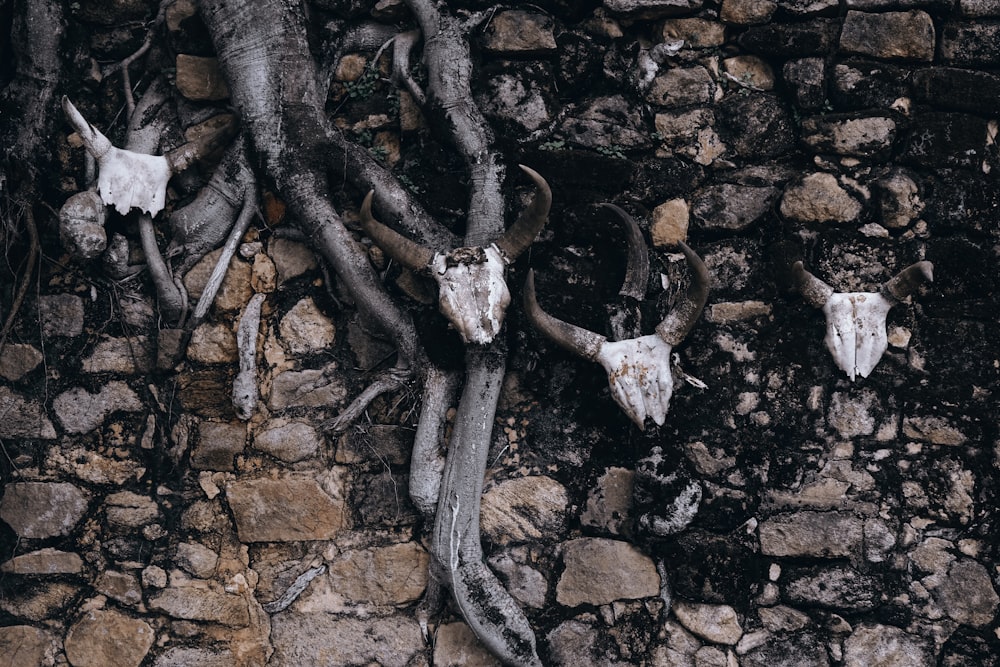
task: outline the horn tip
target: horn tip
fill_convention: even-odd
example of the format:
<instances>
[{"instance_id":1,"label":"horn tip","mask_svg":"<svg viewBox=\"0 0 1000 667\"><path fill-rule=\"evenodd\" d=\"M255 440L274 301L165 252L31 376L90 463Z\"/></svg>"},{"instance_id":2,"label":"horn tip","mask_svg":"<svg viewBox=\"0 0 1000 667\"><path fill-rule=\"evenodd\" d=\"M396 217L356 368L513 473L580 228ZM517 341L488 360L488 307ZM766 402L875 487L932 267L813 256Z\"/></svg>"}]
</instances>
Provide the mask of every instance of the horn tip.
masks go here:
<instances>
[{"instance_id":1,"label":"horn tip","mask_svg":"<svg viewBox=\"0 0 1000 667\"><path fill-rule=\"evenodd\" d=\"M918 268L928 282L933 282L933 274L934 266L932 262L924 260L917 263Z\"/></svg>"}]
</instances>

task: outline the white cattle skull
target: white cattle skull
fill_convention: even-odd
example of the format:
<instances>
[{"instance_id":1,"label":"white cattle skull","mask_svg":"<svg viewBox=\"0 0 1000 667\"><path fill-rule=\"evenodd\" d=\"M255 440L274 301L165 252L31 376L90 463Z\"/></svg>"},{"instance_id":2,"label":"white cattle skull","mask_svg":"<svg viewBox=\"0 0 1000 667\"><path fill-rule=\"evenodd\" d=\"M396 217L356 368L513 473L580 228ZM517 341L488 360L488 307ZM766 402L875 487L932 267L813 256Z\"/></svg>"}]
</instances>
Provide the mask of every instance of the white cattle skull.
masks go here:
<instances>
[{"instance_id":1,"label":"white cattle skull","mask_svg":"<svg viewBox=\"0 0 1000 667\"><path fill-rule=\"evenodd\" d=\"M430 274L439 287L439 309L461 336L464 342L483 345L489 344L500 331L511 296L505 281L505 268L528 248L546 222L551 202L551 192L546 182L537 172L521 164L521 168L533 180L536 190L532 201L515 222L501 237L487 247L462 247L446 251L434 251L404 237L376 220L372 214L373 191L369 192L362 205L360 215L362 226L369 237L391 257L413 271Z\"/></svg>"},{"instance_id":2,"label":"white cattle skull","mask_svg":"<svg viewBox=\"0 0 1000 667\"><path fill-rule=\"evenodd\" d=\"M673 389L673 378L671 370L672 349L684 339L700 315L707 299L710 276L702 260L684 242L678 242L692 273L692 282L687 292L658 326L655 334L618 341L609 341L606 337L553 317L542 310L538 304L535 291L533 271L529 271L524 292L525 309L531 323L547 337L574 354L598 363L606 370L613 399L640 429L644 429L645 419L649 416L658 426L664 423ZM645 244L634 220L618 207L608 206L619 215L629 230L629 265L622 293L644 294L648 268Z\"/></svg>"},{"instance_id":3,"label":"white cattle skull","mask_svg":"<svg viewBox=\"0 0 1000 667\"><path fill-rule=\"evenodd\" d=\"M62 99L62 107L69 122L77 132L83 144L98 163L98 189L104 205L112 205L121 214L126 214L134 207L154 216L164 207L166 187L171 176L187 168L197 159L222 141L232 136L235 128L228 126L200 140L188 143L164 155L150 155L114 147L108 138L85 119L65 95Z\"/></svg>"},{"instance_id":4,"label":"white cattle skull","mask_svg":"<svg viewBox=\"0 0 1000 667\"><path fill-rule=\"evenodd\" d=\"M825 342L837 366L854 381L858 375L865 379L879 362L887 347L886 319L890 309L918 289L920 285L933 280L933 264L927 261L918 262L908 267L883 285L879 292L835 293L831 287L804 269L802 261L793 264L793 276L798 288L808 303L822 310L826 319L826 331Z\"/></svg>"}]
</instances>

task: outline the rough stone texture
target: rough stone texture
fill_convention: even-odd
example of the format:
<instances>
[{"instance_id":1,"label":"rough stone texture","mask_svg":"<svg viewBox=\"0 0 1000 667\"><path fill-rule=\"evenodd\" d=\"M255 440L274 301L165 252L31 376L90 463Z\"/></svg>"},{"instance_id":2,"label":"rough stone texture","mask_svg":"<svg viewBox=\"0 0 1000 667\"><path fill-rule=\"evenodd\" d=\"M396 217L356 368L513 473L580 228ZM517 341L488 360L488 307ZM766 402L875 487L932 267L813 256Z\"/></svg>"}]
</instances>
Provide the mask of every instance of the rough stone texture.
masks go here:
<instances>
[{"instance_id":1,"label":"rough stone texture","mask_svg":"<svg viewBox=\"0 0 1000 667\"><path fill-rule=\"evenodd\" d=\"M545 608L549 586L544 576L540 571L529 565L515 561L512 557L505 552L492 555L488 560L490 567L502 578L508 591L520 604L537 609Z\"/></svg>"},{"instance_id":2,"label":"rough stone texture","mask_svg":"<svg viewBox=\"0 0 1000 667\"><path fill-rule=\"evenodd\" d=\"M135 606L142 601L142 591L138 577L132 574L110 570L106 570L100 574L95 583L95 588L99 593L128 606Z\"/></svg>"},{"instance_id":3,"label":"rough stone texture","mask_svg":"<svg viewBox=\"0 0 1000 667\"><path fill-rule=\"evenodd\" d=\"M701 165L711 165L716 158L726 154L726 146L712 126L715 122L714 113L708 109L697 109L689 111L657 114L655 118L656 130L663 140L665 147L669 148L672 154L684 156Z\"/></svg>"},{"instance_id":4,"label":"rough stone texture","mask_svg":"<svg viewBox=\"0 0 1000 667\"><path fill-rule=\"evenodd\" d=\"M739 658L741 667L827 667L831 664L827 650L816 634L811 632L799 632L792 634L782 632L765 640L764 643L749 650Z\"/></svg>"},{"instance_id":5,"label":"rough stone texture","mask_svg":"<svg viewBox=\"0 0 1000 667\"><path fill-rule=\"evenodd\" d=\"M213 304L213 312L234 314L240 312L252 295L253 291L251 284L252 266L236 257L231 261ZM195 300L200 297L205 286L221 255L222 249L220 248L205 255L184 277L183 283L188 292L189 300Z\"/></svg>"},{"instance_id":6,"label":"rough stone texture","mask_svg":"<svg viewBox=\"0 0 1000 667\"><path fill-rule=\"evenodd\" d=\"M991 622L995 615L1000 602L988 572L979 562L966 559L959 559L947 570L947 576L933 575L922 580L931 591L936 601L952 619L960 623L975 626L983 626Z\"/></svg>"},{"instance_id":7,"label":"rough stone texture","mask_svg":"<svg viewBox=\"0 0 1000 667\"><path fill-rule=\"evenodd\" d=\"M712 605L695 603L682 600L678 600L674 605L672 610L679 622L693 634L713 643L735 645L744 633L735 610L731 607L724 605Z\"/></svg>"},{"instance_id":8,"label":"rough stone texture","mask_svg":"<svg viewBox=\"0 0 1000 667\"><path fill-rule=\"evenodd\" d=\"M194 101L214 101L229 98L229 91L217 60L213 58L207 58L185 54L178 54L176 60L176 84L179 91L184 97Z\"/></svg>"},{"instance_id":9,"label":"rough stone texture","mask_svg":"<svg viewBox=\"0 0 1000 667\"><path fill-rule=\"evenodd\" d=\"M551 120L551 112L546 96L537 84L525 76L521 76L504 74L490 79L488 92L479 99L485 114L516 125L520 131L535 131L541 128Z\"/></svg>"},{"instance_id":10,"label":"rough stone texture","mask_svg":"<svg viewBox=\"0 0 1000 667\"><path fill-rule=\"evenodd\" d=\"M593 148L601 147L607 149L614 147L629 149L647 146L649 139L640 110L635 106L631 106L621 98L613 97L600 97L580 106L571 109L568 117L560 127L560 132L582 146Z\"/></svg>"},{"instance_id":11,"label":"rough stone texture","mask_svg":"<svg viewBox=\"0 0 1000 667\"><path fill-rule=\"evenodd\" d=\"M772 313L772 306L761 301L752 300L739 302L721 302L709 305L705 313L706 320L718 324L731 324L737 322L770 317Z\"/></svg>"},{"instance_id":12,"label":"rough stone texture","mask_svg":"<svg viewBox=\"0 0 1000 667\"><path fill-rule=\"evenodd\" d=\"M155 636L153 629L143 621L131 618L114 611L97 610L88 613L70 629L65 641L66 658L73 667L106 667L110 665L125 667L138 667L143 660L154 642Z\"/></svg>"},{"instance_id":13,"label":"rough stone texture","mask_svg":"<svg viewBox=\"0 0 1000 667\"><path fill-rule=\"evenodd\" d=\"M41 295L38 304L40 322L43 336L47 338L79 336L82 332L84 321L84 306L81 297L69 294Z\"/></svg>"},{"instance_id":14,"label":"rough stone texture","mask_svg":"<svg viewBox=\"0 0 1000 667\"><path fill-rule=\"evenodd\" d=\"M599 478L595 487L588 497L585 511L581 515L581 524L596 528L619 535L629 520L632 501L633 472L627 469L615 467L609 469Z\"/></svg>"},{"instance_id":15,"label":"rough stone texture","mask_svg":"<svg viewBox=\"0 0 1000 667\"><path fill-rule=\"evenodd\" d=\"M13 344L8 343L0 351L0 376L12 382L16 382L35 369L42 362L43 357L40 351L32 345L19 343Z\"/></svg>"},{"instance_id":16,"label":"rough stone texture","mask_svg":"<svg viewBox=\"0 0 1000 667\"><path fill-rule=\"evenodd\" d=\"M486 650L472 631L465 623L449 623L439 627L434 646L434 666L439 665L443 667L501 667L501 663Z\"/></svg>"},{"instance_id":17,"label":"rough stone texture","mask_svg":"<svg viewBox=\"0 0 1000 667\"><path fill-rule=\"evenodd\" d=\"M367 664L373 661L385 667L407 667L412 656L425 647L419 625L411 617L399 616L362 620L319 613L301 615L281 614L273 617L271 639L275 652L271 659L272 663L289 665L319 664L326 665Z\"/></svg>"},{"instance_id":18,"label":"rough stone texture","mask_svg":"<svg viewBox=\"0 0 1000 667\"><path fill-rule=\"evenodd\" d=\"M613 13L626 15L632 18L659 18L665 16L672 16L680 14L686 14L701 7L704 0L604 0L603 5Z\"/></svg>"},{"instance_id":19,"label":"rough stone texture","mask_svg":"<svg viewBox=\"0 0 1000 667\"><path fill-rule=\"evenodd\" d=\"M968 439L966 435L947 420L943 418L934 416L906 416L903 421L903 434L907 437L937 445L956 446L964 444Z\"/></svg>"},{"instance_id":20,"label":"rough stone texture","mask_svg":"<svg viewBox=\"0 0 1000 667\"><path fill-rule=\"evenodd\" d=\"M653 104L665 107L681 107L691 105L708 103L714 98L715 84L707 69L701 66L687 68L672 68L657 76L653 81L646 95L646 99Z\"/></svg>"},{"instance_id":21,"label":"rough stone texture","mask_svg":"<svg viewBox=\"0 0 1000 667\"><path fill-rule=\"evenodd\" d=\"M917 101L931 104L935 107L975 113L989 114L989 100L1000 94L1000 77L990 73L955 67L931 67L914 72L913 78L914 96Z\"/></svg>"},{"instance_id":22,"label":"rough stone texture","mask_svg":"<svg viewBox=\"0 0 1000 667\"><path fill-rule=\"evenodd\" d=\"M778 3L772 0L723 0L719 18L728 23L747 25L762 24L767 22L777 9Z\"/></svg>"},{"instance_id":23,"label":"rough stone texture","mask_svg":"<svg viewBox=\"0 0 1000 667\"><path fill-rule=\"evenodd\" d=\"M149 598L149 607L175 618L193 621L203 621L222 624L231 627L245 627L250 621L247 601L244 597L214 590L205 582L193 582L189 585L168 587Z\"/></svg>"},{"instance_id":24,"label":"rough stone texture","mask_svg":"<svg viewBox=\"0 0 1000 667\"><path fill-rule=\"evenodd\" d=\"M37 482L14 482L6 485L3 497L0 501L0 516L21 538L38 539L70 534L87 511L89 495L73 484L62 482L55 483Z\"/></svg>"},{"instance_id":25,"label":"rough stone texture","mask_svg":"<svg viewBox=\"0 0 1000 667\"><path fill-rule=\"evenodd\" d=\"M827 99L825 76L826 68L822 58L813 57L787 61L782 68L782 76L786 83L791 89L794 96L793 100L797 106L805 110L815 110L821 108Z\"/></svg>"},{"instance_id":26,"label":"rough stone texture","mask_svg":"<svg viewBox=\"0 0 1000 667\"><path fill-rule=\"evenodd\" d=\"M125 383L120 381L112 381L101 386L97 393L92 393L82 388L71 389L57 396L53 402L53 408L64 429L71 434L81 434L90 432L101 426L109 415L119 411L136 412L145 409L137 394Z\"/></svg>"},{"instance_id":27,"label":"rough stone texture","mask_svg":"<svg viewBox=\"0 0 1000 667\"><path fill-rule=\"evenodd\" d=\"M418 544L409 543L365 550L346 551L328 565L328 583L332 590L349 602L373 604L383 606L403 605L419 600L427 584L429 556Z\"/></svg>"},{"instance_id":28,"label":"rough stone texture","mask_svg":"<svg viewBox=\"0 0 1000 667\"><path fill-rule=\"evenodd\" d=\"M226 495L234 516L241 541L253 542L316 540L330 539L344 527L344 504L342 499L331 497L314 478L289 477L282 479L248 479L231 483L226 486Z\"/></svg>"},{"instance_id":29,"label":"rough stone texture","mask_svg":"<svg viewBox=\"0 0 1000 667\"><path fill-rule=\"evenodd\" d=\"M83 571L83 561L76 553L61 551L51 548L45 548L37 551L16 556L0 565L0 572L15 574L77 574Z\"/></svg>"},{"instance_id":30,"label":"rough stone texture","mask_svg":"<svg viewBox=\"0 0 1000 667\"><path fill-rule=\"evenodd\" d=\"M879 407L877 394L869 389L854 393L836 392L831 396L830 405L827 417L827 424L838 432L841 437L846 438L869 435L875 432L877 416L875 412Z\"/></svg>"},{"instance_id":31,"label":"rough stone texture","mask_svg":"<svg viewBox=\"0 0 1000 667\"><path fill-rule=\"evenodd\" d=\"M813 605L837 609L858 611L874 607L877 601L877 592L879 588L875 579L871 576L862 574L852 568L844 566L836 566L819 569L813 572L805 572L798 576L790 576L786 589L787 596L791 603Z\"/></svg>"},{"instance_id":32,"label":"rough stone texture","mask_svg":"<svg viewBox=\"0 0 1000 667\"><path fill-rule=\"evenodd\" d=\"M669 200L659 205L653 210L650 231L651 240L654 247L675 246L677 242L686 240L689 223L689 206L684 199L679 198Z\"/></svg>"},{"instance_id":33,"label":"rough stone texture","mask_svg":"<svg viewBox=\"0 0 1000 667\"><path fill-rule=\"evenodd\" d=\"M328 371L318 369L299 371L288 371L276 376L273 380L267 406L273 410L280 410L291 407L322 407L335 408L346 396L346 390L341 380L335 373L335 367L331 367Z\"/></svg>"},{"instance_id":34,"label":"rough stone texture","mask_svg":"<svg viewBox=\"0 0 1000 667\"><path fill-rule=\"evenodd\" d=\"M828 19L813 19L789 24L771 24L752 27L745 31L739 38L739 44L748 51L765 56L796 57L819 55L828 52L836 41L840 28L839 22Z\"/></svg>"},{"instance_id":35,"label":"rough stone texture","mask_svg":"<svg viewBox=\"0 0 1000 667\"><path fill-rule=\"evenodd\" d=\"M552 21L544 15L520 10L502 11L493 16L485 31L483 45L486 50L497 54L511 56L537 56L553 52L556 48Z\"/></svg>"},{"instance_id":36,"label":"rough stone texture","mask_svg":"<svg viewBox=\"0 0 1000 667\"><path fill-rule=\"evenodd\" d=\"M993 22L947 23L942 30L940 52L945 63L963 66L986 66L995 65L1000 51L997 40L1000 35L1000 24Z\"/></svg>"},{"instance_id":37,"label":"rough stone texture","mask_svg":"<svg viewBox=\"0 0 1000 667\"><path fill-rule=\"evenodd\" d=\"M227 649L209 649L178 647L174 647L167 650L156 659L153 667L231 667L235 662L235 657L232 652Z\"/></svg>"},{"instance_id":38,"label":"rough stone texture","mask_svg":"<svg viewBox=\"0 0 1000 667\"><path fill-rule=\"evenodd\" d=\"M219 323L203 323L192 333L187 352L189 359L198 363L211 364L226 364L235 362L237 358L237 349L235 333L230 325Z\"/></svg>"},{"instance_id":39,"label":"rough stone texture","mask_svg":"<svg viewBox=\"0 0 1000 667\"><path fill-rule=\"evenodd\" d=\"M653 562L629 543L601 538L580 538L565 543L563 547L563 558L565 569L557 584L556 595L559 603L566 606L573 607L583 604L606 604L616 600L658 596L660 581Z\"/></svg>"},{"instance_id":40,"label":"rough stone texture","mask_svg":"<svg viewBox=\"0 0 1000 667\"><path fill-rule=\"evenodd\" d=\"M5 597L0 597L0 610L5 612L19 619L36 622L57 617L64 617L70 607L82 591L79 585L59 582L45 582L36 585L27 590L13 591Z\"/></svg>"},{"instance_id":41,"label":"rough stone texture","mask_svg":"<svg viewBox=\"0 0 1000 667\"><path fill-rule=\"evenodd\" d=\"M556 664L563 665L578 665L582 667L597 667L601 665L616 665L621 663L608 661L604 656L597 658L594 653L601 655L597 648L598 640L598 630L592 625L596 619L584 616L587 622L583 620L571 620L563 622L549 633L547 639L552 648Z\"/></svg>"},{"instance_id":42,"label":"rough stone texture","mask_svg":"<svg viewBox=\"0 0 1000 667\"><path fill-rule=\"evenodd\" d=\"M923 211L925 206L921 198L920 187L910 176L901 170L896 170L875 182L875 199L878 205L879 220L884 226L894 229L905 227L914 222Z\"/></svg>"},{"instance_id":43,"label":"rough stone texture","mask_svg":"<svg viewBox=\"0 0 1000 667\"><path fill-rule=\"evenodd\" d=\"M882 667L929 667L935 663L930 653L930 646L925 639L910 634L896 627L878 624L866 624L856 628L844 643L844 666L849 667L869 667L876 664Z\"/></svg>"},{"instance_id":44,"label":"rough stone texture","mask_svg":"<svg viewBox=\"0 0 1000 667\"><path fill-rule=\"evenodd\" d=\"M805 119L802 124L802 139L806 146L820 153L831 153L859 157L873 157L884 155L891 149L897 133L897 127L893 118L878 116L840 119L827 117Z\"/></svg>"},{"instance_id":45,"label":"rough stone texture","mask_svg":"<svg viewBox=\"0 0 1000 667\"><path fill-rule=\"evenodd\" d=\"M863 535L863 522L853 514L837 512L798 512L800 513L775 515L759 524L761 553L771 556L788 557L849 557L860 552Z\"/></svg>"},{"instance_id":46,"label":"rough stone texture","mask_svg":"<svg viewBox=\"0 0 1000 667\"><path fill-rule=\"evenodd\" d=\"M744 230L770 211L779 194L777 188L767 187L755 187L724 183L703 189L696 194L692 202L691 209L692 216L704 229Z\"/></svg>"},{"instance_id":47,"label":"rough stone texture","mask_svg":"<svg viewBox=\"0 0 1000 667\"><path fill-rule=\"evenodd\" d=\"M862 209L861 203L847 192L838 182L834 175L823 172L817 172L805 176L799 183L788 188L781 199L780 210L784 217L801 222L822 222L843 223L852 221L858 217Z\"/></svg>"},{"instance_id":48,"label":"rough stone texture","mask_svg":"<svg viewBox=\"0 0 1000 667\"><path fill-rule=\"evenodd\" d=\"M148 372L153 368L154 352L151 342L145 335L127 338L109 337L102 337L94 347L89 356L83 360L82 369L84 373L117 373L129 375Z\"/></svg>"},{"instance_id":49,"label":"rough stone texture","mask_svg":"<svg viewBox=\"0 0 1000 667\"><path fill-rule=\"evenodd\" d=\"M677 18L663 21L662 37L663 41L683 40L686 48L707 48L718 47L725 43L725 26L719 22L701 18Z\"/></svg>"},{"instance_id":50,"label":"rough stone texture","mask_svg":"<svg viewBox=\"0 0 1000 667\"><path fill-rule=\"evenodd\" d=\"M279 285L294 279L317 268L316 258L312 251L304 244L284 238L278 237L271 240L268 246L268 251L277 271Z\"/></svg>"},{"instance_id":51,"label":"rough stone texture","mask_svg":"<svg viewBox=\"0 0 1000 667\"><path fill-rule=\"evenodd\" d=\"M314 301L310 298L306 298L295 304L281 320L279 327L280 334L291 353L301 355L325 351L333 342L335 334L335 327L329 318L318 309Z\"/></svg>"},{"instance_id":52,"label":"rough stone texture","mask_svg":"<svg viewBox=\"0 0 1000 667\"><path fill-rule=\"evenodd\" d=\"M513 479L502 482L485 492L483 496L481 514L481 530L485 536L497 543L502 544L540 539L544 536L551 537L561 535L565 529L565 516L568 500L565 488L553 479L543 476L534 476Z\"/></svg>"},{"instance_id":53,"label":"rough stone texture","mask_svg":"<svg viewBox=\"0 0 1000 667\"><path fill-rule=\"evenodd\" d=\"M254 435L253 447L274 457L285 462L292 463L312 457L323 447L323 440L314 427L307 423L281 418L270 421L259 431Z\"/></svg>"},{"instance_id":54,"label":"rough stone texture","mask_svg":"<svg viewBox=\"0 0 1000 667\"><path fill-rule=\"evenodd\" d=\"M199 578L208 578L213 575L219 562L219 558L215 551L201 544L193 542L187 542L178 544L175 557L178 565L187 572Z\"/></svg>"},{"instance_id":55,"label":"rough stone texture","mask_svg":"<svg viewBox=\"0 0 1000 667\"><path fill-rule=\"evenodd\" d=\"M13 625L0 628L0 667L23 667L47 664L47 659L52 660L54 639L45 631L37 627L26 625Z\"/></svg>"},{"instance_id":56,"label":"rough stone texture","mask_svg":"<svg viewBox=\"0 0 1000 667\"><path fill-rule=\"evenodd\" d=\"M727 58L722 63L724 75L729 81L738 86L753 90L764 91L772 90L775 85L775 77L773 69L765 60L756 56L749 56L745 55Z\"/></svg>"},{"instance_id":57,"label":"rough stone texture","mask_svg":"<svg viewBox=\"0 0 1000 667\"><path fill-rule=\"evenodd\" d=\"M160 514L159 507L155 500L147 496L127 491L123 491L108 496L106 500L106 519L111 526L117 528L139 528L158 519Z\"/></svg>"},{"instance_id":58,"label":"rough stone texture","mask_svg":"<svg viewBox=\"0 0 1000 667\"><path fill-rule=\"evenodd\" d=\"M198 426L198 436L191 455L191 464L194 469L203 470L234 470L234 457L244 451L246 439L246 425L240 422L221 422L205 420L200 422Z\"/></svg>"},{"instance_id":59,"label":"rough stone texture","mask_svg":"<svg viewBox=\"0 0 1000 667\"><path fill-rule=\"evenodd\" d=\"M47 416L43 405L5 387L0 386L0 409L7 417L0 421L0 437L7 438L24 438L55 439L57 435L52 422Z\"/></svg>"},{"instance_id":60,"label":"rough stone texture","mask_svg":"<svg viewBox=\"0 0 1000 667\"><path fill-rule=\"evenodd\" d=\"M886 59L899 59L929 61L934 57L935 33L933 21L926 12L918 10L903 12L870 13L855 11L848 11L840 38L840 47L843 51Z\"/></svg>"}]
</instances>

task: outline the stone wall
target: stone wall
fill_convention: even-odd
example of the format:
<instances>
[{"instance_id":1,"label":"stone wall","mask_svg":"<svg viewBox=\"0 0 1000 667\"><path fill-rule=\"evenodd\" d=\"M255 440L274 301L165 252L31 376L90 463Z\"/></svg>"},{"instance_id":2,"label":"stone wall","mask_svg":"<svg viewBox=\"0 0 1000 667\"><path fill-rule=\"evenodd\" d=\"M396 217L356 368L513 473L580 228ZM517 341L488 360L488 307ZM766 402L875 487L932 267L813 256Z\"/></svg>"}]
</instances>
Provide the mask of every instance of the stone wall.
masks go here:
<instances>
[{"instance_id":1,"label":"stone wall","mask_svg":"<svg viewBox=\"0 0 1000 667\"><path fill-rule=\"evenodd\" d=\"M547 177L555 195L550 224L509 278L518 293L529 265L536 270L539 300L554 315L605 334L626 255L619 228L595 202L614 201L634 214L652 244L652 278L643 311L648 334L684 288L687 270L672 245L684 239L704 258L714 279L707 309L676 357L677 387L665 425L638 430L612 402L603 373L535 335L516 303L508 317L510 366L494 434L481 518L488 562L527 613L546 665L764 666L989 666L999 662L997 517L1000 221L996 108L1000 105L1000 3L989 0L607 0L601 4L544 0L517 9L499 8L475 34L479 102L497 128L508 163L526 163ZM332 438L323 428L391 357L392 349L371 333L306 246L284 237L282 203L266 192L263 223L245 238L210 317L195 331L185 361L173 372L157 368L155 304L143 277L118 283L64 257L50 232L40 278L0 359L0 432L4 488L0 508L0 665L227 667L234 665L494 665L454 609L431 620L427 641L418 605L428 580L427 527L407 496L408 459L419 406L419 388L384 396L346 434ZM378 46L336 62L331 93L339 125L392 166L444 222L459 225L464 192L459 164L402 97L368 68ZM933 261L934 281L888 313L888 350L869 377L849 380L826 350L824 315L791 289L790 264L797 260L839 292L873 291L910 263ZM188 1L168 8L165 41L175 56L179 104L224 109L227 91L213 82L211 48ZM140 43L156 3L85 3L70 14L90 57L120 58ZM253 293L267 294L257 354L262 401L249 423L237 420L230 402L238 315ZM427 283L389 266L386 279L396 298L413 304L431 350L445 363L457 357L458 336L443 329ZM406 21L401 3L323 1L313 8L318 41L364 20ZM663 536L639 518L668 519L678 494L693 480L703 489L699 513L683 532ZM79 161L59 136L65 171L53 208L79 186ZM89 81L91 104L112 116L119 83ZM196 296L213 266L210 255L185 280ZM362 193L344 191L337 206L353 212Z\"/></svg>"}]
</instances>

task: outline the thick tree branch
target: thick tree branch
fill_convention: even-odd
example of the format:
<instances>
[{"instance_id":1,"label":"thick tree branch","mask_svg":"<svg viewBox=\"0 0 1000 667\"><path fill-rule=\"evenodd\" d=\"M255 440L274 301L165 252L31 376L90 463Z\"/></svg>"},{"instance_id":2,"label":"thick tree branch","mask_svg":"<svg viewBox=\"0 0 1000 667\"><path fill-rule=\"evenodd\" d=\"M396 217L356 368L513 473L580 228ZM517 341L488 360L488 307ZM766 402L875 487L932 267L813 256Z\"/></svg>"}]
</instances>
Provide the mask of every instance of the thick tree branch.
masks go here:
<instances>
[{"instance_id":1,"label":"thick tree branch","mask_svg":"<svg viewBox=\"0 0 1000 667\"><path fill-rule=\"evenodd\" d=\"M465 244L469 246L486 246L502 233L504 226L504 202L501 192L504 175L504 168L497 153L493 150L494 136L482 113L474 103L471 90L472 62L464 24L455 17L441 12L433 0L408 0L408 4L417 19L424 37L424 58L428 72L425 113L454 144L465 161L470 177L470 195Z\"/></svg>"},{"instance_id":2,"label":"thick tree branch","mask_svg":"<svg viewBox=\"0 0 1000 667\"><path fill-rule=\"evenodd\" d=\"M327 163L329 143L322 139L332 132L322 112L324 98L318 93L316 66L309 52L302 6L288 3L261 3L244 0L202 0L202 16L212 36L223 73L229 83L233 104L239 109L260 167L275 183L301 227L333 267L362 310L395 339L401 357L411 366L423 357L413 322L386 294L361 245L354 241L331 203L331 192L323 166Z\"/></svg>"}]
</instances>

